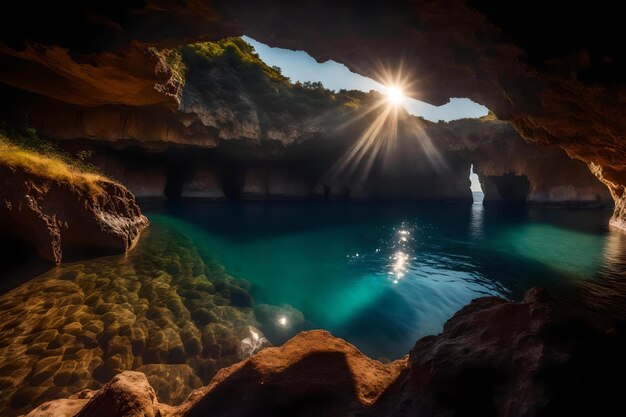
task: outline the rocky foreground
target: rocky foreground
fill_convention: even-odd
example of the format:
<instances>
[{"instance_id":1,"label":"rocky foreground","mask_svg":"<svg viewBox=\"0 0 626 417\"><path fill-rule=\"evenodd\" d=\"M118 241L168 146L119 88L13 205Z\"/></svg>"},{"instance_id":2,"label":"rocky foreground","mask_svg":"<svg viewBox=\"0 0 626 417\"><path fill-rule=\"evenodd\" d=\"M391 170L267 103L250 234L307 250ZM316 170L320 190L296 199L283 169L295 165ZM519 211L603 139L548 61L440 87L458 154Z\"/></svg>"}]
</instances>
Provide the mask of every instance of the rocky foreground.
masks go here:
<instances>
[{"instance_id":1,"label":"rocky foreground","mask_svg":"<svg viewBox=\"0 0 626 417\"><path fill-rule=\"evenodd\" d=\"M281 347L264 349L250 358L220 371L206 387L196 390L178 408L159 403L154 390L141 372L123 372L97 391L84 390L70 397L45 403L29 413L28 417L111 416L272 416L291 415L314 416L569 416L614 415L613 410L623 409L623 384L618 383L626 370L624 326L594 323L556 304L542 289L530 289L523 302L515 303L492 297L476 299L461 310L447 322L442 333L419 340L410 354L402 359L386 364L368 358L348 343L320 330L300 333Z\"/></svg>"}]
</instances>

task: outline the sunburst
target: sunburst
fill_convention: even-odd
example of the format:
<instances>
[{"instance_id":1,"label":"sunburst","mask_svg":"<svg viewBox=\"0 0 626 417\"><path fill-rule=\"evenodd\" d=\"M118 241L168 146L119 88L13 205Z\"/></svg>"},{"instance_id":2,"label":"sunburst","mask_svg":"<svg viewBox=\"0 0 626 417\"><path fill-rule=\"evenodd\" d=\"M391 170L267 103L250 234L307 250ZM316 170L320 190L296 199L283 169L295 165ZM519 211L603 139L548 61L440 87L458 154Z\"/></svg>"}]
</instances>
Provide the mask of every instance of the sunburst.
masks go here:
<instances>
[{"instance_id":1,"label":"sunburst","mask_svg":"<svg viewBox=\"0 0 626 417\"><path fill-rule=\"evenodd\" d=\"M405 120L402 133L415 138L409 142L409 149L402 149L403 153L415 154L417 158L426 156L427 162L436 166L441 164L440 155L420 121L406 118L404 106L409 96L414 96L416 92L415 85L408 76L402 73L401 64L396 72L383 68L376 72L375 78L384 86L383 93L379 99L371 104L368 108L362 109L358 116L346 122L343 127L375 114L370 123L362 132L359 138L331 168L326 177L329 183L337 181L355 185L355 181L363 185L369 176L377 160L382 162L384 168L391 161L392 155L397 154L399 119ZM402 141L406 145L408 141Z\"/></svg>"}]
</instances>

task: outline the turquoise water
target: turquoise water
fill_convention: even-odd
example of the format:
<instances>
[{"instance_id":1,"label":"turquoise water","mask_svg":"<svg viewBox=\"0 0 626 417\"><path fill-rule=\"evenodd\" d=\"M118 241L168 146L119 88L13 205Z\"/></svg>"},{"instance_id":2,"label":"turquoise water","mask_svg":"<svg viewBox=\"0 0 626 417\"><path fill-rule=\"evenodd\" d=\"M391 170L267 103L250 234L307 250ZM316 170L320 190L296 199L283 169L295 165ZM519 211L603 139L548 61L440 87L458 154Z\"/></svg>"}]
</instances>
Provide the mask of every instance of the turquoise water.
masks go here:
<instances>
[{"instance_id":1,"label":"turquoise water","mask_svg":"<svg viewBox=\"0 0 626 417\"><path fill-rule=\"evenodd\" d=\"M444 322L474 297L493 295L519 301L526 289L535 286L546 287L558 299L598 313L623 316L626 238L607 229L610 210L541 209L485 207L478 203L473 205L256 202L217 203L203 202L172 202L146 205L144 210L152 222L151 229L181 233L207 263L223 265L227 274L250 282L254 312L264 334L274 344L281 343L302 329L322 328L346 339L373 357L394 359L408 353L418 338L440 332Z\"/></svg>"},{"instance_id":2,"label":"turquoise water","mask_svg":"<svg viewBox=\"0 0 626 417\"><path fill-rule=\"evenodd\" d=\"M277 345L304 329L323 328L349 341L374 358L394 359L406 355L420 337L440 332L445 321L472 299L490 294L518 301L530 286L546 287L557 300L604 317L626 318L626 235L607 230L609 210L532 209L455 204L372 204L317 202L244 202L220 203L183 201L141 204L152 222L133 250L126 254L96 257L61 264L36 276L23 274L27 278L0 292L0 416L20 416L45 401L66 397L84 389L98 389L115 375L126 370L144 372L162 402L179 405L191 391L207 384L218 370L247 357L271 343Z\"/></svg>"}]
</instances>

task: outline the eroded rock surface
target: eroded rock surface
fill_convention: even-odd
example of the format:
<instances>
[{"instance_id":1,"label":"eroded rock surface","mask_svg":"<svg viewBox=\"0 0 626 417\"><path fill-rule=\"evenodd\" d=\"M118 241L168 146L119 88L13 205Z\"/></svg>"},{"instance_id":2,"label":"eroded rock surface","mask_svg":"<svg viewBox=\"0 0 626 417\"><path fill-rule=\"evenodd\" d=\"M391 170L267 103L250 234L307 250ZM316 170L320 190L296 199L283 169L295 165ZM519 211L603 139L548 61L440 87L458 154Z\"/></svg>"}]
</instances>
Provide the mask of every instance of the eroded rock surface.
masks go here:
<instances>
[{"instance_id":1,"label":"eroded rock surface","mask_svg":"<svg viewBox=\"0 0 626 417\"><path fill-rule=\"evenodd\" d=\"M142 215L133 195L124 187L114 182L104 179L99 180L91 186L73 184L68 181L52 179L29 172L19 167L6 166L0 163L0 176L3 180L0 190L0 229L33 244L41 257L58 264L62 261L64 252L75 250L97 250L118 253L127 251L134 246L141 232L148 224L146 217Z\"/></svg>"},{"instance_id":2,"label":"eroded rock surface","mask_svg":"<svg viewBox=\"0 0 626 417\"><path fill-rule=\"evenodd\" d=\"M68 400L43 404L31 412L27 416L72 417L95 417L99 416L122 417L157 417L165 415L171 410L169 406L159 404L154 390L151 386L143 373L128 371L116 376L98 391L85 390L74 395Z\"/></svg>"},{"instance_id":3,"label":"eroded rock surface","mask_svg":"<svg viewBox=\"0 0 626 417\"><path fill-rule=\"evenodd\" d=\"M613 201L609 189L594 177L587 165L581 161L571 158L560 148L548 145L540 146L526 141L518 134L510 123L488 118L480 119L467 119L454 121L446 124L441 123L430 125L428 131L436 143L448 150L455 150L473 163L475 173L479 176L485 197L484 203L515 203L537 205L564 205L611 206Z\"/></svg>"}]
</instances>

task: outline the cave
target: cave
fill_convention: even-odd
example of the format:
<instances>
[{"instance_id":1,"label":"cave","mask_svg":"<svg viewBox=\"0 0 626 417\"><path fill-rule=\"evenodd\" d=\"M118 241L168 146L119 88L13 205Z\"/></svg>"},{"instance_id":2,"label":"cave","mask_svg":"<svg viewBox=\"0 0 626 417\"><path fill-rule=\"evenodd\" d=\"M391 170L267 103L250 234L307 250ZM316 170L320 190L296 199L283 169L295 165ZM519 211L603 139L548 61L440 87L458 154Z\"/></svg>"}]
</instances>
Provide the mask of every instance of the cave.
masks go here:
<instances>
[{"instance_id":1,"label":"cave","mask_svg":"<svg viewBox=\"0 0 626 417\"><path fill-rule=\"evenodd\" d=\"M0 6L0 339L0 414L8 416L277 416L281 415L376 416L604 416L623 408L618 381L625 372L626 308L626 175L623 106L626 96L626 57L620 13L609 3L551 8L537 1L503 3L489 0L382 1L157 1L42 4L28 0Z\"/></svg>"},{"instance_id":2,"label":"cave","mask_svg":"<svg viewBox=\"0 0 626 417\"><path fill-rule=\"evenodd\" d=\"M524 204L528 198L529 188L529 179L525 176L520 176L509 173L502 176L496 177L486 177L482 180L481 184L485 194L485 201L489 203L500 202L508 204Z\"/></svg>"}]
</instances>

